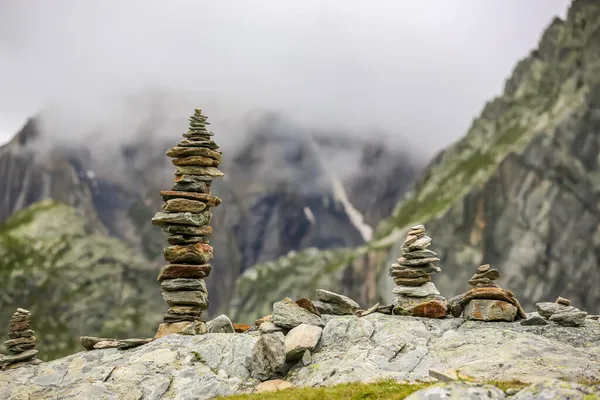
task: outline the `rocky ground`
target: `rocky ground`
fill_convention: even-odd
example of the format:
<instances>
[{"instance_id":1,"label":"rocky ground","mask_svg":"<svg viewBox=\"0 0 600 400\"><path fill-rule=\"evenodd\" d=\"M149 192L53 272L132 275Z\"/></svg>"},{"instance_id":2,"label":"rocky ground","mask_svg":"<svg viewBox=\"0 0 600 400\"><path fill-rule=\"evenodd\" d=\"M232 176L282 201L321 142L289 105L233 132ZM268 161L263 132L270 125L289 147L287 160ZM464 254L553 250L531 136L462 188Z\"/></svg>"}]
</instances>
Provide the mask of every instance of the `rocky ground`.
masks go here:
<instances>
[{"instance_id":1,"label":"rocky ground","mask_svg":"<svg viewBox=\"0 0 600 400\"><path fill-rule=\"evenodd\" d=\"M389 378L399 381L419 381L452 380L458 377L480 381L520 381L539 385L526 387L515 398L555 398L558 394L570 391L580 398L597 390L592 387L558 383L554 379L576 382L600 381L600 325L597 320L587 319L581 327L564 327L552 322L545 325L526 326L519 323L465 321L459 318L430 319L374 313L361 318L352 315L340 316L326 315L301 323L290 314L279 313L275 307L272 322L266 322L244 333L212 333L198 336L170 335L136 348L127 350L109 349L82 352L39 365L25 366L0 372L0 398L15 399L171 399L207 399L222 395L252 392L261 381L280 378L296 386L328 386L348 382L369 382ZM425 389L421 391L455 391L474 390L489 393L489 397L461 397L466 398L503 398L504 393L456 382ZM416 393L411 398L435 398ZM297 326L291 329L280 327L290 323ZM544 397L540 394L543 389L553 397ZM216 324L209 324L213 331L220 329Z\"/></svg>"}]
</instances>

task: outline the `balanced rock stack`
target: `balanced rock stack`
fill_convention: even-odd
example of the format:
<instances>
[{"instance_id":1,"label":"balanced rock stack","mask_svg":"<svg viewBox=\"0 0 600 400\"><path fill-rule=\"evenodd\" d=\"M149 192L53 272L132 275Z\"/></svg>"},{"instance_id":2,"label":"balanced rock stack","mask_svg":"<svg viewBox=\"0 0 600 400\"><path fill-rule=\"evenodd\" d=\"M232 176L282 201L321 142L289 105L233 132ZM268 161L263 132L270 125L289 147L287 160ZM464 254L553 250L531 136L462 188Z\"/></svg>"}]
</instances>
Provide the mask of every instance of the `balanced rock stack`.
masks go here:
<instances>
[{"instance_id":1,"label":"balanced rock stack","mask_svg":"<svg viewBox=\"0 0 600 400\"><path fill-rule=\"evenodd\" d=\"M412 226L402 246L402 256L390 267L389 274L393 278L396 285L393 292L396 296L393 302L393 313L399 315L408 315L439 318L446 315L447 303L431 280L431 275L442 271L435 263L440 260L435 252L427 249L431 244L432 240L427 234L423 225Z\"/></svg>"},{"instance_id":2,"label":"balanced rock stack","mask_svg":"<svg viewBox=\"0 0 600 400\"><path fill-rule=\"evenodd\" d=\"M209 307L207 288L204 279L209 276L211 269L209 262L213 257L213 251L208 239L213 230L210 224L212 217L212 208L222 203L219 198L211 195L212 178L224 176L217 168L222 160L222 155L212 138L213 134L205 128L209 124L200 109L196 109L195 114L191 117L189 130L179 144L167 151L166 155L173 158L172 162L176 166L175 183L171 190L160 192L164 202L162 207L165 212L157 212L151 223L161 226L168 235L168 246L163 250L164 257L169 264L163 267L158 276L163 292L163 298L170 307L165 315L156 337L160 337L171 333L200 334L207 332L207 328L201 317L203 311Z\"/></svg>"},{"instance_id":3,"label":"balanced rock stack","mask_svg":"<svg viewBox=\"0 0 600 400\"><path fill-rule=\"evenodd\" d=\"M478 266L476 272L468 282L473 289L461 295L455 297L449 301L450 310L454 317L458 317L462 314L464 318L469 320L492 321L506 321L511 322L517 319L527 318L522 308L512 292L503 289L493 282L501 277L498 270L490 268L489 264Z\"/></svg>"},{"instance_id":4,"label":"balanced rock stack","mask_svg":"<svg viewBox=\"0 0 600 400\"><path fill-rule=\"evenodd\" d=\"M18 363L23 364L40 363L41 361L35 358L39 350L35 350L36 342L35 332L31 328L31 316L29 311L24 309L19 308L12 316L10 320L9 333L8 335L9 339L4 343L7 349L13 354L0 358L0 364L5 369Z\"/></svg>"}]
</instances>

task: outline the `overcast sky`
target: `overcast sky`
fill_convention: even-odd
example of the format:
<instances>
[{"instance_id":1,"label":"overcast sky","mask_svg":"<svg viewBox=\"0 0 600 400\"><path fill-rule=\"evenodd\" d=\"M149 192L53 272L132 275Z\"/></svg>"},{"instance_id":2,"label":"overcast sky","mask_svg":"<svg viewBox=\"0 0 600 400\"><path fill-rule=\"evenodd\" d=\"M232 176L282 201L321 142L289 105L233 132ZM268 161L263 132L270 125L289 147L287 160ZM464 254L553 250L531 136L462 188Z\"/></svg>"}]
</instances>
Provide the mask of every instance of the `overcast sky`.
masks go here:
<instances>
[{"instance_id":1,"label":"overcast sky","mask_svg":"<svg viewBox=\"0 0 600 400\"><path fill-rule=\"evenodd\" d=\"M30 115L52 103L65 114L70 113L76 122L63 118L53 129L55 135L77 136L77 129L61 125L91 126L104 118L112 118L124 95L142 94L160 89L176 93L205 109L218 134L218 128L254 109L268 109L284 111L295 119L315 126L348 128L368 134L366 128L374 126L393 132L397 139L421 146L427 155L464 135L473 117L479 113L485 101L500 93L515 63L535 47L542 31L555 15L564 16L569 0L301 0L205 0L0 0L0 142L8 139ZM183 115L189 115L193 110L185 108Z\"/></svg>"}]
</instances>

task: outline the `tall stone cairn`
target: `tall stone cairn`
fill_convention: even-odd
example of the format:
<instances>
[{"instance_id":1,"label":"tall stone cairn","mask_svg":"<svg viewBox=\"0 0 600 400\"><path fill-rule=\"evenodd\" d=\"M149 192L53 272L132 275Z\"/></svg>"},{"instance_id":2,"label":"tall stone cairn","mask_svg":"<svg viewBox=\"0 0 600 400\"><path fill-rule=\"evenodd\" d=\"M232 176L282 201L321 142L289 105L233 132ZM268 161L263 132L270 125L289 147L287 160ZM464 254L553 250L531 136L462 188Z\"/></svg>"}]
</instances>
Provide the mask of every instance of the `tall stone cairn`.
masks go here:
<instances>
[{"instance_id":1,"label":"tall stone cairn","mask_svg":"<svg viewBox=\"0 0 600 400\"><path fill-rule=\"evenodd\" d=\"M24 309L18 308L16 312L11 316L8 335L9 339L3 343L11 354L0 358L0 365L5 369L23 364L40 363L41 361L35 358L38 352L35 348L36 342L35 332L31 328L31 316L29 311Z\"/></svg>"},{"instance_id":2,"label":"tall stone cairn","mask_svg":"<svg viewBox=\"0 0 600 400\"><path fill-rule=\"evenodd\" d=\"M401 257L390 268L389 275L393 278L396 286L393 291L395 298L393 302L393 313L399 315L409 315L425 317L443 317L447 310L447 303L431 280L431 275L442 271L436 264L440 260L436 253L428 249L431 244L432 240L427 234L423 225L412 226L401 248L403 252Z\"/></svg>"},{"instance_id":3,"label":"tall stone cairn","mask_svg":"<svg viewBox=\"0 0 600 400\"><path fill-rule=\"evenodd\" d=\"M213 133L207 130L207 118L202 114L201 109L196 109L194 115L190 117L189 131L183 135L184 139L176 146L166 152L167 156L173 158L172 162L176 167L174 185L170 191L161 191L164 212L158 212L152 220L153 224L161 226L168 235L167 240L169 244L163 251L164 258L169 263L160 270L157 281L161 282L163 299L169 306L156 337L172 333L201 334L207 331L206 325L202 319L202 313L209 305L207 288L204 279L208 277L211 271L210 261L213 257L213 251L208 239L214 229L210 225L212 217L212 208L221 204L221 199L211 195L212 178L224 176L218 168L222 160L222 154L212 139Z\"/></svg>"}]
</instances>

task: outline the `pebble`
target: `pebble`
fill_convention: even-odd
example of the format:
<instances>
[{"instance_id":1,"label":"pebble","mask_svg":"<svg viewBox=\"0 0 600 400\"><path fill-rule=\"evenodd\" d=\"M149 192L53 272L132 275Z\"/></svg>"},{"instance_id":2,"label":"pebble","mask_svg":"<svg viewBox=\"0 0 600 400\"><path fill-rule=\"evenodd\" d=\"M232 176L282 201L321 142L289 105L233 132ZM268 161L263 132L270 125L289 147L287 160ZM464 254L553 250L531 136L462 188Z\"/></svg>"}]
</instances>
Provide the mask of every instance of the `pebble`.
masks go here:
<instances>
[{"instance_id":1,"label":"pebble","mask_svg":"<svg viewBox=\"0 0 600 400\"><path fill-rule=\"evenodd\" d=\"M568 299L562 297L558 297L555 302L558 304L566 306L570 306L571 305L571 301Z\"/></svg>"}]
</instances>

